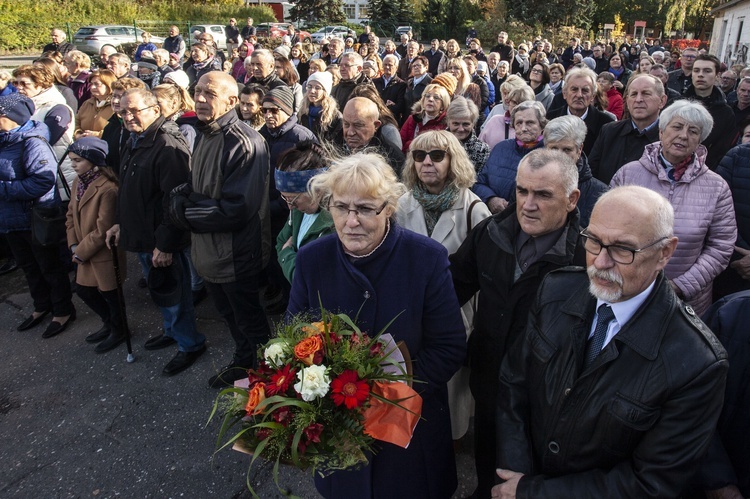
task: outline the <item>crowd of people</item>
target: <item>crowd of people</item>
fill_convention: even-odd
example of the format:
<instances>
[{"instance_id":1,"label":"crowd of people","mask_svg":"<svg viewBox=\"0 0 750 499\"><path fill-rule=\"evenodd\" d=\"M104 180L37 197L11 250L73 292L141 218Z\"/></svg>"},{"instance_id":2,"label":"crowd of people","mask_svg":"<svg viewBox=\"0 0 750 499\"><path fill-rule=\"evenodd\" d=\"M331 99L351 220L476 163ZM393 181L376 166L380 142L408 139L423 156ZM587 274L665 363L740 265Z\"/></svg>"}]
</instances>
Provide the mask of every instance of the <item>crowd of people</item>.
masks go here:
<instances>
[{"instance_id":1,"label":"crowd of people","mask_svg":"<svg viewBox=\"0 0 750 499\"><path fill-rule=\"evenodd\" d=\"M464 51L456 40L431 40L427 47L407 34L383 44L368 26L361 35L325 40L318 46L300 42L293 25L277 46L263 46L249 17L241 31L233 18L227 27L228 55L218 48L211 33L200 33L188 48L176 25L159 48L146 32L133 58L105 45L97 66L55 29L41 59L0 76L0 231L10 254L1 272L22 268L35 306L17 330L31 330L52 314L44 339L63 333L76 318L71 289L101 318L102 327L85 337L102 354L125 342L112 265L125 265L124 252L136 253L140 268L132 272L163 312L163 330L145 343L144 349L178 348L162 374L172 376L190 367L207 347L195 320L194 305L210 294L236 345L231 361L207 381L212 388L228 386L258 366L257 349L270 338L269 316L329 309L357 315L363 330L377 331L394 319L389 331L409 347L424 404L423 417L407 450L383 443L365 468L315 478L325 498L451 497L457 485L454 443L465 436L473 418L477 488L472 497L747 497L750 493L750 443L746 386L750 277L750 67L728 67L701 49L668 50L658 41L591 42L574 39L558 50L541 38L514 44L503 31L488 52L471 36ZM67 205L66 240L41 243L34 223L37 208ZM75 267L74 287L67 274Z\"/></svg>"}]
</instances>

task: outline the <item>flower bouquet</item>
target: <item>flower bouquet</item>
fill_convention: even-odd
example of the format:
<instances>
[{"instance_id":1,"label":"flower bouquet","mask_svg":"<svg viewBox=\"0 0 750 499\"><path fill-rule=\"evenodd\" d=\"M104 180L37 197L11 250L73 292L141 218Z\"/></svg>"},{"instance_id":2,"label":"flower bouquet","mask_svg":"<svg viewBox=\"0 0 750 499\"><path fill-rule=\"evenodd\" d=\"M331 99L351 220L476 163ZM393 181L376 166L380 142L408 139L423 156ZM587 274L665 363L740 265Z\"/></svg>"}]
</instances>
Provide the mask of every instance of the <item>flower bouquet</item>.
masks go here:
<instances>
[{"instance_id":1,"label":"flower bouquet","mask_svg":"<svg viewBox=\"0 0 750 499\"><path fill-rule=\"evenodd\" d=\"M310 322L308 317L298 316L279 325L275 337L263 346L258 369L248 371L248 378L220 392L208 421L222 408L224 416L217 442L217 451L231 445L236 449L253 455L250 467L259 456L274 462L274 479L278 487L278 464L282 462L325 475L334 471L366 465L376 439L407 447L421 413L421 398L411 387L411 365L407 349L384 332L392 322L376 335L368 337L346 314L334 314L321 310L321 322ZM230 436L230 430L238 426L240 430ZM248 480L249 490L256 496Z\"/></svg>"}]
</instances>

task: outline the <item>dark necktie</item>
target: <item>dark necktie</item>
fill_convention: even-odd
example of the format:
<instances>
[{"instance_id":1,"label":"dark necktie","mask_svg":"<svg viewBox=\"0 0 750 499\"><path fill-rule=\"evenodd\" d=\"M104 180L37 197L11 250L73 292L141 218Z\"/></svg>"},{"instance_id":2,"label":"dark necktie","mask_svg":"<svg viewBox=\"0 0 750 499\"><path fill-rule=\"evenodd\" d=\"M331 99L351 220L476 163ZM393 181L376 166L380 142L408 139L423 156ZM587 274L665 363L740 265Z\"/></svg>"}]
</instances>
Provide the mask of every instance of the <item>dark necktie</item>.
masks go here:
<instances>
[{"instance_id":1,"label":"dark necktie","mask_svg":"<svg viewBox=\"0 0 750 499\"><path fill-rule=\"evenodd\" d=\"M584 370L590 366L602 349L607 335L609 324L614 318L614 314L610 306L603 304L598 308L598 316L594 334L592 337L587 343L584 365Z\"/></svg>"}]
</instances>

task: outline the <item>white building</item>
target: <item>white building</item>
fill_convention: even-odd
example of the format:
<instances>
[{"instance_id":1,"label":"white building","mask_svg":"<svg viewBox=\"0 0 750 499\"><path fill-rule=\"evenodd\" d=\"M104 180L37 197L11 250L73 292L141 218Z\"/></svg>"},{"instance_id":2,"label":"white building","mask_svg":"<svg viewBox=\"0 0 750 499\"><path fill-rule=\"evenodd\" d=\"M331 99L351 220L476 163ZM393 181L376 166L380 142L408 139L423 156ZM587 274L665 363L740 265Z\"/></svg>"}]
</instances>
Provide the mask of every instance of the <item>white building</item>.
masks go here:
<instances>
[{"instance_id":1,"label":"white building","mask_svg":"<svg viewBox=\"0 0 750 499\"><path fill-rule=\"evenodd\" d=\"M732 0L712 9L711 14L715 16L710 48L710 53L716 56L729 67L733 64L748 64L749 60L748 51L750 47L750 0Z\"/></svg>"},{"instance_id":2,"label":"white building","mask_svg":"<svg viewBox=\"0 0 750 499\"><path fill-rule=\"evenodd\" d=\"M368 0L344 0L343 9L345 15L348 23L359 23L364 20L369 20Z\"/></svg>"}]
</instances>

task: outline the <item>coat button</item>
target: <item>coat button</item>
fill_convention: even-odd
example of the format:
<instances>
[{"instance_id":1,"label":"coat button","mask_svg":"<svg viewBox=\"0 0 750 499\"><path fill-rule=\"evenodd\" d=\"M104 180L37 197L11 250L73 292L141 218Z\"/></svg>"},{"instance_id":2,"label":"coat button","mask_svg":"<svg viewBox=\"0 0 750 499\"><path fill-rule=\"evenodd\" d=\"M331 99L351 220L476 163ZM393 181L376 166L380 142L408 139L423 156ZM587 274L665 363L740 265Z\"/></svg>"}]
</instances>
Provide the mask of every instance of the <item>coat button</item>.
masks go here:
<instances>
[{"instance_id":1,"label":"coat button","mask_svg":"<svg viewBox=\"0 0 750 499\"><path fill-rule=\"evenodd\" d=\"M566 388L564 391L564 396L566 396L566 397L570 394L571 390L570 388Z\"/></svg>"},{"instance_id":2,"label":"coat button","mask_svg":"<svg viewBox=\"0 0 750 499\"><path fill-rule=\"evenodd\" d=\"M560 450L559 444L555 441L551 441L548 445L548 449L554 454L558 454Z\"/></svg>"},{"instance_id":3,"label":"coat button","mask_svg":"<svg viewBox=\"0 0 750 499\"><path fill-rule=\"evenodd\" d=\"M370 295L369 291L365 291L364 293L364 297L365 299L369 299Z\"/></svg>"},{"instance_id":4,"label":"coat button","mask_svg":"<svg viewBox=\"0 0 750 499\"><path fill-rule=\"evenodd\" d=\"M688 314L691 315L695 315L695 313L691 306L690 305L686 305L685 309Z\"/></svg>"}]
</instances>

